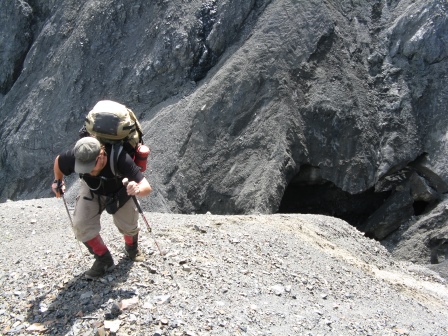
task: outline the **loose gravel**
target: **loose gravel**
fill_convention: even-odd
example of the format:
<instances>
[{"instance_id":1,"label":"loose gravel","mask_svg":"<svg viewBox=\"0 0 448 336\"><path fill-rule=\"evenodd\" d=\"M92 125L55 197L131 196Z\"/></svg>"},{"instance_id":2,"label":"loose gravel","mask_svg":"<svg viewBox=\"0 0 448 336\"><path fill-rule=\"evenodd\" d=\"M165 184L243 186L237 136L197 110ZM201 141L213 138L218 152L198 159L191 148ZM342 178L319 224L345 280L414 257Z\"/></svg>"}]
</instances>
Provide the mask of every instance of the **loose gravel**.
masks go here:
<instances>
[{"instance_id":1,"label":"loose gravel","mask_svg":"<svg viewBox=\"0 0 448 336\"><path fill-rule=\"evenodd\" d=\"M262 215L230 216L145 213L158 243L168 254L162 257L143 221L140 244L147 258L144 263L131 263L123 253L124 242L107 214L103 215L103 238L110 249L117 265L114 271L95 281L83 279L83 273L94 262L85 247L74 239L69 219L61 199L51 199L0 203L0 229L2 240L0 254L0 334L7 335L307 335L448 335L448 291L445 280L427 268L394 260L379 242L368 239L345 222L335 218L313 215Z\"/></svg>"}]
</instances>

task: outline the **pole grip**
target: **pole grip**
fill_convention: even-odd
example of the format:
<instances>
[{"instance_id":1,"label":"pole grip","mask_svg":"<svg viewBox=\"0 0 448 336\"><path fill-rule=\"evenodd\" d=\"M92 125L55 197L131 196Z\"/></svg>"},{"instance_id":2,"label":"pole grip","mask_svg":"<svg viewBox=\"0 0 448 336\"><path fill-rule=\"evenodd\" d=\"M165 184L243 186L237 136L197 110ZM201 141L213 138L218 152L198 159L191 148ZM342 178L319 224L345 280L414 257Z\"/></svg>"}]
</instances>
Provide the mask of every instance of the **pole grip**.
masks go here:
<instances>
[{"instance_id":1,"label":"pole grip","mask_svg":"<svg viewBox=\"0 0 448 336\"><path fill-rule=\"evenodd\" d=\"M131 197L133 200L140 214L143 215L143 211L135 195L132 195ZM129 182L128 178L124 178L122 181L122 182L125 187L127 186Z\"/></svg>"}]
</instances>

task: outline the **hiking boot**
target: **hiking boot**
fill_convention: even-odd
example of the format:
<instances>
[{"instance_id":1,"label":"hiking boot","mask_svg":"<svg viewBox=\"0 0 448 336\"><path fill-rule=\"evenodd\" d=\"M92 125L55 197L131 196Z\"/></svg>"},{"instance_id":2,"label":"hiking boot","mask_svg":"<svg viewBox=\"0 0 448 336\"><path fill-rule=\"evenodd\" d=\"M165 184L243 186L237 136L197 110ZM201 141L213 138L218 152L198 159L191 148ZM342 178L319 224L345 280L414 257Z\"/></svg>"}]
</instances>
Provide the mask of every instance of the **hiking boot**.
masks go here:
<instances>
[{"instance_id":1,"label":"hiking boot","mask_svg":"<svg viewBox=\"0 0 448 336\"><path fill-rule=\"evenodd\" d=\"M143 254L140 249L139 249L137 244L135 244L132 246L125 244L125 253L132 261L137 262L141 262L145 260L145 258Z\"/></svg>"},{"instance_id":2,"label":"hiking boot","mask_svg":"<svg viewBox=\"0 0 448 336\"><path fill-rule=\"evenodd\" d=\"M90 270L86 271L84 276L88 279L95 279L100 277L104 275L105 273L110 271L114 269L115 265L112 257L109 250L106 253L101 256L95 255L95 261Z\"/></svg>"}]
</instances>

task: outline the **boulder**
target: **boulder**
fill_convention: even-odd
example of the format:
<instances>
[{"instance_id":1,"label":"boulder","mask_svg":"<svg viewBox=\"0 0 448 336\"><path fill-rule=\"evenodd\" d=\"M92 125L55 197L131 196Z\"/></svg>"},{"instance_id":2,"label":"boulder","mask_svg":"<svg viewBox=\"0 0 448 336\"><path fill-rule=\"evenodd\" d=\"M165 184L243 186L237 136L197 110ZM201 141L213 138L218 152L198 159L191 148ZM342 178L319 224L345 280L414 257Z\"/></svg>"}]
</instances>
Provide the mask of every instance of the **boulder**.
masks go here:
<instances>
[{"instance_id":1,"label":"boulder","mask_svg":"<svg viewBox=\"0 0 448 336\"><path fill-rule=\"evenodd\" d=\"M374 214L367 219L365 223L361 226L361 230L364 231L367 236L380 240L384 239L391 233L398 229L402 223L404 223L414 214L413 201L411 194L411 187L409 182L406 182L395 191L392 196L388 198Z\"/></svg>"}]
</instances>

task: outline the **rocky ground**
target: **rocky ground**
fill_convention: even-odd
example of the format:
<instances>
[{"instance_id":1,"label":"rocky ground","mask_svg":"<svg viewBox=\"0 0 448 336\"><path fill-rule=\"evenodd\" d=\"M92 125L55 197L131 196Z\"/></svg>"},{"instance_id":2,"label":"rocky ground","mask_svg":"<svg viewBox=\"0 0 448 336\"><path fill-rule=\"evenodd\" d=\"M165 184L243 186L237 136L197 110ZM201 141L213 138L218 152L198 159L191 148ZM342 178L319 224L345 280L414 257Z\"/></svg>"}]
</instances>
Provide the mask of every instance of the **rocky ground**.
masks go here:
<instances>
[{"instance_id":1,"label":"rocky ground","mask_svg":"<svg viewBox=\"0 0 448 336\"><path fill-rule=\"evenodd\" d=\"M368 239L346 223L335 218L313 215L256 215L242 216L182 215L146 213L146 217L153 227L153 233L161 249L168 252L164 259L142 221L141 245L148 258L145 262L133 264L124 257L122 240L108 215L104 215L103 237L113 253L117 267L100 281L83 280L82 274L93 262L86 249L74 240L69 219L62 200L52 199L0 203L0 229L2 240L0 255L0 334L9 335L266 335L446 335L448 331L448 291L445 280L434 272L421 266L393 260L385 248L375 241Z\"/></svg>"}]
</instances>

